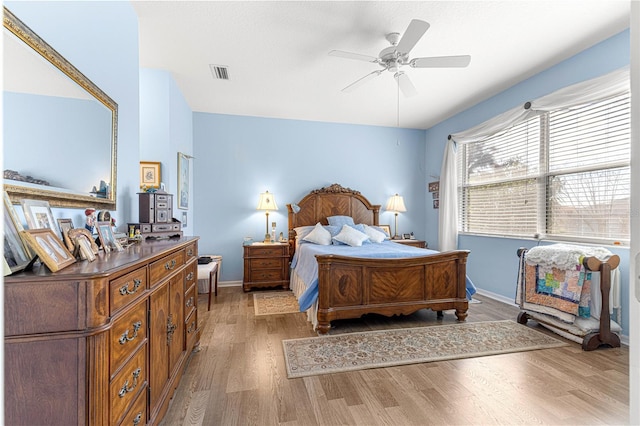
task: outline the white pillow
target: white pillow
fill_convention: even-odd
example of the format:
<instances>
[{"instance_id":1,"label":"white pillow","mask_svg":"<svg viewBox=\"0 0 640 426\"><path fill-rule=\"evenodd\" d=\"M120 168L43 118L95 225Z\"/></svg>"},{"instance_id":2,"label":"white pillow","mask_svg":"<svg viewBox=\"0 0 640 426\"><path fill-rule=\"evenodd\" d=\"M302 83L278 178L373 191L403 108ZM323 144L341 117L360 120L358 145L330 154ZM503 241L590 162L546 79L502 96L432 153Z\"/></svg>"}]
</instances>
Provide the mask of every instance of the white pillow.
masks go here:
<instances>
[{"instance_id":1,"label":"white pillow","mask_svg":"<svg viewBox=\"0 0 640 426\"><path fill-rule=\"evenodd\" d=\"M343 225L341 230L333 239L346 244L350 246L361 246L363 242L369 239L369 238L366 234L359 231L348 225Z\"/></svg>"},{"instance_id":2,"label":"white pillow","mask_svg":"<svg viewBox=\"0 0 640 426\"><path fill-rule=\"evenodd\" d=\"M366 225L364 225L365 233L373 243L380 243L386 239L386 234L383 232L381 232L370 226Z\"/></svg>"},{"instance_id":3,"label":"white pillow","mask_svg":"<svg viewBox=\"0 0 640 426\"><path fill-rule=\"evenodd\" d=\"M302 240L307 241L317 244L322 245L331 245L331 233L324 228L320 223L317 223L312 231L306 235Z\"/></svg>"}]
</instances>

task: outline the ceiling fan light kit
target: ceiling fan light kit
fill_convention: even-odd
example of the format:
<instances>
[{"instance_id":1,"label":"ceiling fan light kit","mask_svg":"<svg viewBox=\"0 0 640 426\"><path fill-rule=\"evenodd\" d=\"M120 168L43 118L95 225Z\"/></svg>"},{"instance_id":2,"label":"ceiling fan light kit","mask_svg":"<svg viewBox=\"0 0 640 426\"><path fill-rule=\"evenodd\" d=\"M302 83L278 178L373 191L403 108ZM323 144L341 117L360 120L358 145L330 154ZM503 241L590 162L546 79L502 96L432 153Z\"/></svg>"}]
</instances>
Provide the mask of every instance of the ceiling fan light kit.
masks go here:
<instances>
[{"instance_id":1,"label":"ceiling fan light kit","mask_svg":"<svg viewBox=\"0 0 640 426\"><path fill-rule=\"evenodd\" d=\"M413 18L402 37L396 32L387 34L386 39L392 45L383 49L377 57L337 50L330 51L328 55L349 59L359 60L378 64L383 68L368 74L345 87L341 91L350 92L366 82L379 75L385 70L393 73L399 87L405 97L411 97L418 93L408 75L400 69L405 66L413 68L462 68L468 66L471 59L469 55L448 56L417 58L410 59L409 53L430 27L429 23Z\"/></svg>"}]
</instances>

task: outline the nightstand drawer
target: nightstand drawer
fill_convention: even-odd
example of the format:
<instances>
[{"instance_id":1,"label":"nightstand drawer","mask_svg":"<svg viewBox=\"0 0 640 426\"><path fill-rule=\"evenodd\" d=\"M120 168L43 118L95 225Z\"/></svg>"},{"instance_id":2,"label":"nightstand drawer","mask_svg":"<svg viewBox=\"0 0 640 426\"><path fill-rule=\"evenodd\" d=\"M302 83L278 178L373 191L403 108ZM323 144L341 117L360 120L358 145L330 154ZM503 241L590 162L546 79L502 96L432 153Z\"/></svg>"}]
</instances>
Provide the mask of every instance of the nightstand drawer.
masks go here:
<instances>
[{"instance_id":1,"label":"nightstand drawer","mask_svg":"<svg viewBox=\"0 0 640 426\"><path fill-rule=\"evenodd\" d=\"M281 256L285 256L287 246L252 246L250 252L250 257L268 257Z\"/></svg>"},{"instance_id":2,"label":"nightstand drawer","mask_svg":"<svg viewBox=\"0 0 640 426\"><path fill-rule=\"evenodd\" d=\"M250 276L250 282L275 281L279 281L283 279L282 270L280 269L263 269L259 270L252 270Z\"/></svg>"},{"instance_id":3,"label":"nightstand drawer","mask_svg":"<svg viewBox=\"0 0 640 426\"><path fill-rule=\"evenodd\" d=\"M252 270L259 269L267 269L278 268L282 267L284 260L283 258L255 258L249 260Z\"/></svg>"}]
</instances>

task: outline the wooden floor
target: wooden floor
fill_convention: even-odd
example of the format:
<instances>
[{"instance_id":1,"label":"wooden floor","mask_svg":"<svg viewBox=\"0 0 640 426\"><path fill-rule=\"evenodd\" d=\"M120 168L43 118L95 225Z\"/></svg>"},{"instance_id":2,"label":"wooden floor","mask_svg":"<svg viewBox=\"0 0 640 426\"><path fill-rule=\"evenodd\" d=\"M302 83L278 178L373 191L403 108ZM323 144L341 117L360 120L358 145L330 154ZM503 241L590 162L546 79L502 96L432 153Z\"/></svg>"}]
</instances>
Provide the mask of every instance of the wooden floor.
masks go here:
<instances>
[{"instance_id":1,"label":"wooden floor","mask_svg":"<svg viewBox=\"0 0 640 426\"><path fill-rule=\"evenodd\" d=\"M629 424L628 385L628 347L584 352L576 342L566 347L451 361L446 361L291 379L287 379L281 341L285 339L315 336L303 313L254 317L253 293L243 293L240 287L220 288L210 312L206 308L206 295L200 295L200 311L203 327L200 351L193 355L162 424L166 426L183 425L331 425L524 424ZM363 319L338 321L331 333L456 323L454 312L445 311L443 321L437 321L435 312L424 310L410 316L391 318L371 315ZM479 304L471 304L467 321L515 320L519 309L478 295ZM529 326L539 328L530 320Z\"/></svg>"}]
</instances>

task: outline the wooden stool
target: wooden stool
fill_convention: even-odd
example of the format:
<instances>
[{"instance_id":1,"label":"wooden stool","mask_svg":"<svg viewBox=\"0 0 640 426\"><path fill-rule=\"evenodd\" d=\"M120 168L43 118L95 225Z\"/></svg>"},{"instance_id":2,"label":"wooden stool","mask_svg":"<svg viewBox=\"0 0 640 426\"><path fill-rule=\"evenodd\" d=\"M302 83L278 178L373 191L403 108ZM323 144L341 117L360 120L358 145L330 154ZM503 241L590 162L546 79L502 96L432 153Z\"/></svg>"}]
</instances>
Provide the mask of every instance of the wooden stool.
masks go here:
<instances>
[{"instance_id":1,"label":"wooden stool","mask_svg":"<svg viewBox=\"0 0 640 426\"><path fill-rule=\"evenodd\" d=\"M198 264L198 274L197 279L200 280L208 279L209 283L208 292L208 310L210 310L211 300L212 286L214 290L214 295L217 296L218 282L217 269L218 271L218 262L213 261L207 264Z\"/></svg>"}]
</instances>

